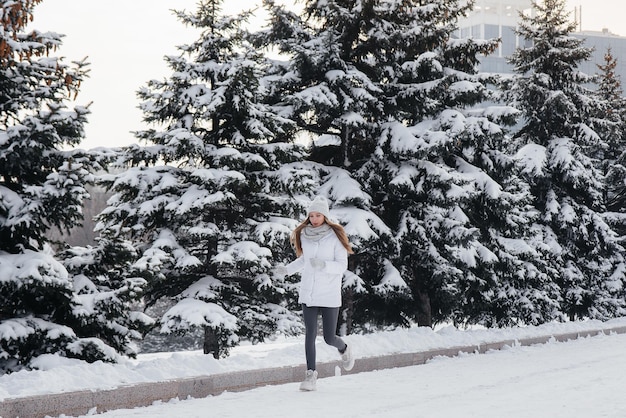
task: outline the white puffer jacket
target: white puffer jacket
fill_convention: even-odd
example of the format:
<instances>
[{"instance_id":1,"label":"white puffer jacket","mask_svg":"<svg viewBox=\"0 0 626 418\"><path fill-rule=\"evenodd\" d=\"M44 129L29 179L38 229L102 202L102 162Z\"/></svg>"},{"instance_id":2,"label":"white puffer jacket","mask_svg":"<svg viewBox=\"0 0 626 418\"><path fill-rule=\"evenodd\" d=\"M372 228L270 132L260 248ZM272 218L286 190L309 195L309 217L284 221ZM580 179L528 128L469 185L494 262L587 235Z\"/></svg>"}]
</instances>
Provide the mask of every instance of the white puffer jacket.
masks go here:
<instances>
[{"instance_id":1,"label":"white puffer jacket","mask_svg":"<svg viewBox=\"0 0 626 418\"><path fill-rule=\"evenodd\" d=\"M348 266L348 254L346 249L341 243L332 229L328 234L317 241L309 240L305 235L301 234L302 255L286 266L288 274L301 273L301 280L299 294L299 303L309 306L330 307L341 307L341 299L342 277ZM325 266L320 270L316 270L309 261L316 258L325 261Z\"/></svg>"}]
</instances>

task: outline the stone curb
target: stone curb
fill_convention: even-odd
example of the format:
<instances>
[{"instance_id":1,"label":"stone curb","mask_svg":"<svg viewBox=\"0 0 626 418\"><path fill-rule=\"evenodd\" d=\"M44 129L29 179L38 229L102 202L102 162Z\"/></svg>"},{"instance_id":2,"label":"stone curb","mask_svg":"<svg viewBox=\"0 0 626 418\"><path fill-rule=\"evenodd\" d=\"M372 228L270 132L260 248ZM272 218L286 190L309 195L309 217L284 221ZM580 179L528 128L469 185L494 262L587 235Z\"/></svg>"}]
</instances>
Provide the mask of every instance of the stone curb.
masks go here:
<instances>
[{"instance_id":1,"label":"stone curb","mask_svg":"<svg viewBox=\"0 0 626 418\"><path fill-rule=\"evenodd\" d=\"M151 405L156 401L166 402L172 399L202 398L213 395L218 395L226 391L233 392L243 391L263 386L300 382L305 372L305 365L251 370L158 382L140 383L107 390L93 391L89 390L6 399L0 403L0 418L44 418L48 416L58 416L63 414L71 416L84 415L95 411L99 413L116 409L126 409ZM527 346L546 343L551 340L564 341L610 333L622 334L626 333L626 326L612 328L517 339L481 344L434 349L422 352L394 354L358 359L353 370L341 374L353 374L391 368L421 365L433 358L442 356L451 357L456 356L460 353L482 353L516 345ZM335 376L339 367L337 362L319 363L317 369L320 378Z\"/></svg>"}]
</instances>

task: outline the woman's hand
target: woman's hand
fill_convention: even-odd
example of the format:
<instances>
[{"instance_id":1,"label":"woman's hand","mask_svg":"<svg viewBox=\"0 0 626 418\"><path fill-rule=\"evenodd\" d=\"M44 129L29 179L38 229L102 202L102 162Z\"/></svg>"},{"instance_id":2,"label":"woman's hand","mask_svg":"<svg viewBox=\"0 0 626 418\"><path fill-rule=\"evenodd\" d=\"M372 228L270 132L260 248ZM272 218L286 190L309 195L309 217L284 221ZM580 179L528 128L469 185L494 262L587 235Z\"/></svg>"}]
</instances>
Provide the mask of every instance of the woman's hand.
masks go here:
<instances>
[{"instance_id":1,"label":"woman's hand","mask_svg":"<svg viewBox=\"0 0 626 418\"><path fill-rule=\"evenodd\" d=\"M310 261L311 266L316 270L321 270L325 268L326 262L323 260L317 258L314 258L310 259Z\"/></svg>"}]
</instances>

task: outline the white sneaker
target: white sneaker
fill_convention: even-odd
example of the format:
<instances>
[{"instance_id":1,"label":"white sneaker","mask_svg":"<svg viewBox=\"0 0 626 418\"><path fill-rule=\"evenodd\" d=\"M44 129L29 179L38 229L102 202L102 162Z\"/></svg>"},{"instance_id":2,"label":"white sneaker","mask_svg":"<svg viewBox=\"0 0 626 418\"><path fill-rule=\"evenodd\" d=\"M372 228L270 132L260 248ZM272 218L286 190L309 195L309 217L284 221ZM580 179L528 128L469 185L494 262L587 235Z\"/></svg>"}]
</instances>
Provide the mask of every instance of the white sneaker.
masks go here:
<instances>
[{"instance_id":1,"label":"white sneaker","mask_svg":"<svg viewBox=\"0 0 626 418\"><path fill-rule=\"evenodd\" d=\"M307 370L306 373L305 380L301 383L300 388L301 391L315 391L316 389L316 381L318 374L319 373L315 370Z\"/></svg>"},{"instance_id":2,"label":"white sneaker","mask_svg":"<svg viewBox=\"0 0 626 418\"><path fill-rule=\"evenodd\" d=\"M346 345L346 348L344 352L341 356L342 360L342 365L344 369L344 370L349 371L354 367L355 360L352 354L350 345Z\"/></svg>"}]
</instances>

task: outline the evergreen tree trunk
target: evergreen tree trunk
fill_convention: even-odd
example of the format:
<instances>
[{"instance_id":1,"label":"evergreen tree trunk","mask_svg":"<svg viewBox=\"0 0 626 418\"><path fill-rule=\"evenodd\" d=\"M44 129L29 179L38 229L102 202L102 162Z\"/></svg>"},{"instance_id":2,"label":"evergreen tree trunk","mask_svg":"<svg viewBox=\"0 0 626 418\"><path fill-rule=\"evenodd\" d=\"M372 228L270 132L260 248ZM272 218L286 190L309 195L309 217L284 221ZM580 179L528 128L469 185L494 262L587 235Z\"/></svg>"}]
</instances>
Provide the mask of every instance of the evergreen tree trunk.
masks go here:
<instances>
[{"instance_id":1,"label":"evergreen tree trunk","mask_svg":"<svg viewBox=\"0 0 626 418\"><path fill-rule=\"evenodd\" d=\"M215 359L219 359L219 343L218 338L216 334L215 329L207 326L208 327L204 327L204 335L203 350L204 354L212 354Z\"/></svg>"},{"instance_id":2,"label":"evergreen tree trunk","mask_svg":"<svg viewBox=\"0 0 626 418\"><path fill-rule=\"evenodd\" d=\"M432 327L432 314L431 309L430 298L427 292L418 289L418 292L414 293L418 301L418 307L417 320L418 326Z\"/></svg>"},{"instance_id":3,"label":"evergreen tree trunk","mask_svg":"<svg viewBox=\"0 0 626 418\"><path fill-rule=\"evenodd\" d=\"M432 310L430 297L427 290L423 288L423 286L419 284L419 281L414 272L413 275L413 283L418 283L413 292L416 300L416 318L418 326L422 327L432 327L433 323L432 318Z\"/></svg>"},{"instance_id":4,"label":"evergreen tree trunk","mask_svg":"<svg viewBox=\"0 0 626 418\"><path fill-rule=\"evenodd\" d=\"M343 167L347 167L350 165L349 146L351 131L349 126L343 126L342 128L343 132L342 136L341 147L342 162L341 163Z\"/></svg>"}]
</instances>

